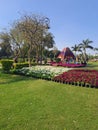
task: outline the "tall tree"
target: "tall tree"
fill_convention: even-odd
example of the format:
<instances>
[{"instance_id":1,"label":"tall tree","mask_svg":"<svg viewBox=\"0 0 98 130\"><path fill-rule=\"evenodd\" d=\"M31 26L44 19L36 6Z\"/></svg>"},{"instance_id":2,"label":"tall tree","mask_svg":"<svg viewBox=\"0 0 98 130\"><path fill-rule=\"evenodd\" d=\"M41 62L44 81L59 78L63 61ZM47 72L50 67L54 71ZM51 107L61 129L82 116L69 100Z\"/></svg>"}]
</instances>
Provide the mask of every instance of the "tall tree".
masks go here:
<instances>
[{"instance_id":1,"label":"tall tree","mask_svg":"<svg viewBox=\"0 0 98 130\"><path fill-rule=\"evenodd\" d=\"M41 16L32 14L30 15L25 15L22 17L21 18L21 19L16 22L16 24L20 31L20 34L21 32L24 39L24 42L28 44L28 56L29 66L31 66L31 53L33 49L36 49L36 57L39 58L39 54L40 46L41 45L43 41L43 37L45 36L47 31L48 31L49 27L49 19L46 17Z\"/></svg>"},{"instance_id":2,"label":"tall tree","mask_svg":"<svg viewBox=\"0 0 98 130\"><path fill-rule=\"evenodd\" d=\"M76 52L81 51L79 45L76 45L76 44L70 48L72 48L72 52L73 50L75 52L75 56L76 56Z\"/></svg>"},{"instance_id":3,"label":"tall tree","mask_svg":"<svg viewBox=\"0 0 98 130\"><path fill-rule=\"evenodd\" d=\"M87 55L86 50L87 48L92 49L94 48L89 44L93 43L94 42L88 39L85 40L83 40L82 43L79 44L80 48L83 50L84 62L85 63L87 63Z\"/></svg>"},{"instance_id":4,"label":"tall tree","mask_svg":"<svg viewBox=\"0 0 98 130\"><path fill-rule=\"evenodd\" d=\"M21 32L20 31L17 25L14 24L10 30L11 42L12 48L14 52L14 57L15 61L18 61L18 57L21 57L22 59L22 53L23 53L22 49L24 45L24 39Z\"/></svg>"},{"instance_id":5,"label":"tall tree","mask_svg":"<svg viewBox=\"0 0 98 130\"><path fill-rule=\"evenodd\" d=\"M10 42L11 41L9 33L5 32L2 32L0 35L0 57L3 58L4 57L5 58L9 58L12 54L12 50Z\"/></svg>"},{"instance_id":6,"label":"tall tree","mask_svg":"<svg viewBox=\"0 0 98 130\"><path fill-rule=\"evenodd\" d=\"M75 45L71 47L73 52L75 52L75 58L76 56L75 61L79 61L79 59L77 53L77 52L81 52L81 50L80 46L75 44Z\"/></svg>"},{"instance_id":7,"label":"tall tree","mask_svg":"<svg viewBox=\"0 0 98 130\"><path fill-rule=\"evenodd\" d=\"M98 48L94 48L94 51L98 51Z\"/></svg>"},{"instance_id":8,"label":"tall tree","mask_svg":"<svg viewBox=\"0 0 98 130\"><path fill-rule=\"evenodd\" d=\"M39 43L40 47L40 53L39 53L41 57L41 62L44 55L45 58L44 54L43 56L43 51L47 49L53 48L55 43L54 39L52 38L54 38L52 34L47 32L47 34L42 37L42 40L40 45Z\"/></svg>"}]
</instances>

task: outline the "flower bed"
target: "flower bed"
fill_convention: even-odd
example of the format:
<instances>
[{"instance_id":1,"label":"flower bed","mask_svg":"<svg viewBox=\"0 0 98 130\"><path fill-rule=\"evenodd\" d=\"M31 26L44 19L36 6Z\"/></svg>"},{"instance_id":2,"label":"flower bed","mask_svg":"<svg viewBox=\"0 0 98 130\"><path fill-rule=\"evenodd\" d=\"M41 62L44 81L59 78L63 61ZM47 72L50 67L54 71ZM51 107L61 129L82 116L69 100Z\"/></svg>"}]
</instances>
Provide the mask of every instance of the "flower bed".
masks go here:
<instances>
[{"instance_id":1,"label":"flower bed","mask_svg":"<svg viewBox=\"0 0 98 130\"><path fill-rule=\"evenodd\" d=\"M25 67L21 69L16 69L14 72L14 73L23 75L30 76L38 78L47 79L51 79L60 74L64 72L69 70L69 68L56 67L48 66L34 66L32 67L28 68L30 67Z\"/></svg>"},{"instance_id":2,"label":"flower bed","mask_svg":"<svg viewBox=\"0 0 98 130\"><path fill-rule=\"evenodd\" d=\"M85 67L85 64L68 64L66 63L61 65L64 67L68 67L72 68L81 67Z\"/></svg>"},{"instance_id":3,"label":"flower bed","mask_svg":"<svg viewBox=\"0 0 98 130\"><path fill-rule=\"evenodd\" d=\"M50 65L55 66L59 66L71 68L83 67L87 66L84 64L78 64L70 63L66 63L58 62L60 63L52 62L51 61Z\"/></svg>"},{"instance_id":4,"label":"flower bed","mask_svg":"<svg viewBox=\"0 0 98 130\"><path fill-rule=\"evenodd\" d=\"M59 82L71 84L82 86L94 87L98 88L98 71L94 70L71 70L67 72L63 72L65 73L59 75L59 76L54 77L54 79L52 80Z\"/></svg>"},{"instance_id":5,"label":"flower bed","mask_svg":"<svg viewBox=\"0 0 98 130\"><path fill-rule=\"evenodd\" d=\"M16 69L14 72L14 73L23 75L30 76L37 78L52 80L58 82L69 84L77 85L82 86L94 87L98 88L98 71L94 70L71 70L71 68L54 67L52 67L54 66L35 66L31 67L27 67L20 69Z\"/></svg>"}]
</instances>

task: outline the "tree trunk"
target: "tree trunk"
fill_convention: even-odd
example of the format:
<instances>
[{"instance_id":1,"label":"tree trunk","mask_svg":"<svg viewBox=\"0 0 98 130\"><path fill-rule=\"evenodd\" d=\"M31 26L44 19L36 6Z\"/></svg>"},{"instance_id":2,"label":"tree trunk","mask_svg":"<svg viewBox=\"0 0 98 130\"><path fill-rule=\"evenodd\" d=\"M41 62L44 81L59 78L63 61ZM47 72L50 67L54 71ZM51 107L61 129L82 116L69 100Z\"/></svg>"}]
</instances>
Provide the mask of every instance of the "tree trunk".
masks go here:
<instances>
[{"instance_id":1,"label":"tree trunk","mask_svg":"<svg viewBox=\"0 0 98 130\"><path fill-rule=\"evenodd\" d=\"M31 47L28 52L28 59L29 67L31 67Z\"/></svg>"}]
</instances>

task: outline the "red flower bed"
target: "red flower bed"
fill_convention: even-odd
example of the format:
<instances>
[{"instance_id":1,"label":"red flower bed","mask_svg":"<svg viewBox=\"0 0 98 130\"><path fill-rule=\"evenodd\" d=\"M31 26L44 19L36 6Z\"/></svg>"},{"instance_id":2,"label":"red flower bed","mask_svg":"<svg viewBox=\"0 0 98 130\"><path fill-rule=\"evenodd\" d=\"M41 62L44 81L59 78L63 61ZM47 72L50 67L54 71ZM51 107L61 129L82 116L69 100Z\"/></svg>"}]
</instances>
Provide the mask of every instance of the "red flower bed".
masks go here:
<instances>
[{"instance_id":1,"label":"red flower bed","mask_svg":"<svg viewBox=\"0 0 98 130\"><path fill-rule=\"evenodd\" d=\"M61 65L64 67L68 67L72 68L79 67L84 67L86 65L84 64L74 64L70 63L72 64L66 63Z\"/></svg>"},{"instance_id":2,"label":"red flower bed","mask_svg":"<svg viewBox=\"0 0 98 130\"><path fill-rule=\"evenodd\" d=\"M70 63L66 63L58 62L60 63L53 62L48 63L53 66L59 66L72 68L81 67L85 67L87 65L83 64L78 64Z\"/></svg>"},{"instance_id":3,"label":"red flower bed","mask_svg":"<svg viewBox=\"0 0 98 130\"><path fill-rule=\"evenodd\" d=\"M98 71L94 70L71 70L67 72L63 72L65 73L59 75L59 76L54 77L54 79L52 80L56 81L66 83L77 85L86 86L94 87L98 88Z\"/></svg>"}]
</instances>

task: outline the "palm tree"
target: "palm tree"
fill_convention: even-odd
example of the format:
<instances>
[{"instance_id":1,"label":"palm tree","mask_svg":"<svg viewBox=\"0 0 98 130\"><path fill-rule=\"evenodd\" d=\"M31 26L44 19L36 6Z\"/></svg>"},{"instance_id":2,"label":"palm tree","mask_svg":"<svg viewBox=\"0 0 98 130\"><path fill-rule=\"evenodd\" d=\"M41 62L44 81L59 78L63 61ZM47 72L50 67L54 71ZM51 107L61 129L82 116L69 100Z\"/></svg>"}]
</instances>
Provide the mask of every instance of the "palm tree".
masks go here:
<instances>
[{"instance_id":1,"label":"palm tree","mask_svg":"<svg viewBox=\"0 0 98 130\"><path fill-rule=\"evenodd\" d=\"M79 46L82 50L83 49L84 62L85 64L87 61L87 57L86 50L87 48L92 49L94 48L89 44L93 43L93 41L91 41L88 39L85 40L83 40L82 43L79 44Z\"/></svg>"},{"instance_id":2,"label":"palm tree","mask_svg":"<svg viewBox=\"0 0 98 130\"><path fill-rule=\"evenodd\" d=\"M71 50L75 52L75 57L76 55L77 50L78 52L78 45L75 44L75 45L71 47L73 49Z\"/></svg>"},{"instance_id":3,"label":"palm tree","mask_svg":"<svg viewBox=\"0 0 98 130\"><path fill-rule=\"evenodd\" d=\"M95 57L97 57L98 59L98 48L94 48L95 53Z\"/></svg>"},{"instance_id":4,"label":"palm tree","mask_svg":"<svg viewBox=\"0 0 98 130\"><path fill-rule=\"evenodd\" d=\"M98 51L98 48L94 48L94 51Z\"/></svg>"},{"instance_id":5,"label":"palm tree","mask_svg":"<svg viewBox=\"0 0 98 130\"><path fill-rule=\"evenodd\" d=\"M80 46L75 44L75 45L71 47L73 49L71 50L75 52L75 56L77 60L78 58L76 52L81 52Z\"/></svg>"}]
</instances>

